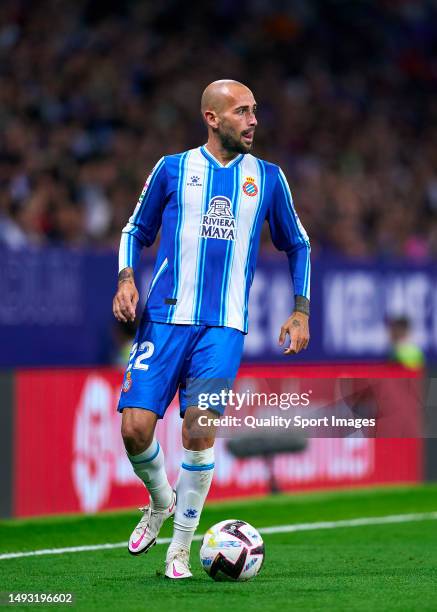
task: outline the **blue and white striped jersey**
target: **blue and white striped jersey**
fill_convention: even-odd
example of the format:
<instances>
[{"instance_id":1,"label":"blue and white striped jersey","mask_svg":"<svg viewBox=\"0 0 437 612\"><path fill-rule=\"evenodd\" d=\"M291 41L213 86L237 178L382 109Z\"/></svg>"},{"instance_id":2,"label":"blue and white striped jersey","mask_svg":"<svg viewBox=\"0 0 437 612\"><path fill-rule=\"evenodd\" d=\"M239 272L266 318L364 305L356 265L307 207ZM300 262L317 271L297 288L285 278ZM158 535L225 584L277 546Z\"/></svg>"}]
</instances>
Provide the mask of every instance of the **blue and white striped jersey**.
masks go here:
<instances>
[{"instance_id":1,"label":"blue and white striped jersey","mask_svg":"<svg viewBox=\"0 0 437 612\"><path fill-rule=\"evenodd\" d=\"M249 292L254 274L263 222L267 219L274 245L287 253L295 294L310 297L310 249L308 237L296 213L288 184L282 170L277 166L259 159L250 154L239 155L223 167L204 146L183 153L161 158L148 178L133 214L122 233L119 256L119 270L129 266L135 269L142 247L152 245L162 225L162 232L160 245L144 313L145 320L181 324L201 324L232 327L247 333L248 325L247 315Z\"/></svg>"}]
</instances>

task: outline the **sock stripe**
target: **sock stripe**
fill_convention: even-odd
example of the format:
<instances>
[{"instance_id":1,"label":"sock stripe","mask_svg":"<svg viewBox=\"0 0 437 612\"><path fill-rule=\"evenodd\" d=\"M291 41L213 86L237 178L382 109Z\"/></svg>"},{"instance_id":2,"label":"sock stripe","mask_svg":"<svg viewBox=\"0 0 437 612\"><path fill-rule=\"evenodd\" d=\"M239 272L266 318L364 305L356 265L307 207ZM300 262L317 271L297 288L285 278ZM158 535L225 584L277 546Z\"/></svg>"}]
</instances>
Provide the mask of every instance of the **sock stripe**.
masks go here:
<instances>
[{"instance_id":1,"label":"sock stripe","mask_svg":"<svg viewBox=\"0 0 437 612\"><path fill-rule=\"evenodd\" d=\"M135 465L139 465L142 464L147 463L155 459L159 453L160 447L158 440L157 443L157 448L155 452L154 452L152 456L144 460L138 461L134 461L132 457L130 457L130 461Z\"/></svg>"},{"instance_id":2,"label":"sock stripe","mask_svg":"<svg viewBox=\"0 0 437 612\"><path fill-rule=\"evenodd\" d=\"M189 471L202 471L214 469L215 463L200 465L194 465L183 463L182 463L181 467Z\"/></svg>"}]
</instances>

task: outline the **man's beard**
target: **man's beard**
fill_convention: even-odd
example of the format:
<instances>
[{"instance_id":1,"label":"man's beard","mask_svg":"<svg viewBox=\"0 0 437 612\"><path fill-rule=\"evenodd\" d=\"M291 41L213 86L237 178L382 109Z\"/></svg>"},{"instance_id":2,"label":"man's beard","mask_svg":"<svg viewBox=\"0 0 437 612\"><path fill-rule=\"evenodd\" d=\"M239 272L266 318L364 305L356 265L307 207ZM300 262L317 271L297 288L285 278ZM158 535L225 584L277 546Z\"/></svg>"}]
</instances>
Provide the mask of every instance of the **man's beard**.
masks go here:
<instances>
[{"instance_id":1,"label":"man's beard","mask_svg":"<svg viewBox=\"0 0 437 612\"><path fill-rule=\"evenodd\" d=\"M245 145L241 140L237 140L231 133L222 129L218 128L216 131L220 139L222 147L227 151L234 153L240 153L245 154L249 153L252 148L252 143L249 145Z\"/></svg>"}]
</instances>

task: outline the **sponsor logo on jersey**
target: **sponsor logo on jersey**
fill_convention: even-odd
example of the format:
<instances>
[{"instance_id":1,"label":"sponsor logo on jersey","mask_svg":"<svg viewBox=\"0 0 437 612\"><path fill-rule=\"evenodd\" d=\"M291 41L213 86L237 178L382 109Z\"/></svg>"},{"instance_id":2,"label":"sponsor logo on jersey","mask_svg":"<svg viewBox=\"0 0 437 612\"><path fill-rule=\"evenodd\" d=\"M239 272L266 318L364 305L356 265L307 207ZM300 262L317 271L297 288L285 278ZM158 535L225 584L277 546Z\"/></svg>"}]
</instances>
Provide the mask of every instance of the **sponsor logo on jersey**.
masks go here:
<instances>
[{"instance_id":1,"label":"sponsor logo on jersey","mask_svg":"<svg viewBox=\"0 0 437 612\"><path fill-rule=\"evenodd\" d=\"M200 236L204 238L213 238L225 240L235 240L236 228L236 221L231 209L232 205L230 200L225 196L215 196L210 200L207 213L202 218Z\"/></svg>"},{"instance_id":2,"label":"sponsor logo on jersey","mask_svg":"<svg viewBox=\"0 0 437 612\"><path fill-rule=\"evenodd\" d=\"M133 214L134 217L136 214L139 210L145 197L147 191L152 177L152 175L158 164L157 163L149 174L147 178L141 193L138 200L135 208Z\"/></svg>"},{"instance_id":3,"label":"sponsor logo on jersey","mask_svg":"<svg viewBox=\"0 0 437 612\"><path fill-rule=\"evenodd\" d=\"M145 195L149 186L149 183L150 175L146 182L141 193L139 198L138 203L141 203L144 198Z\"/></svg>"},{"instance_id":4,"label":"sponsor logo on jersey","mask_svg":"<svg viewBox=\"0 0 437 612\"><path fill-rule=\"evenodd\" d=\"M152 174L150 174L147 179L142 191L140 195L134 210L133 215L134 216L136 215L140 208L144 199L149 186L151 175Z\"/></svg>"},{"instance_id":5,"label":"sponsor logo on jersey","mask_svg":"<svg viewBox=\"0 0 437 612\"><path fill-rule=\"evenodd\" d=\"M126 374L126 376L122 386L122 391L124 392L128 392L130 389L132 385L131 371Z\"/></svg>"},{"instance_id":6,"label":"sponsor logo on jersey","mask_svg":"<svg viewBox=\"0 0 437 612\"><path fill-rule=\"evenodd\" d=\"M196 187L202 187L202 182L201 184L199 176L194 175L190 177L190 181L187 182L187 186Z\"/></svg>"},{"instance_id":7,"label":"sponsor logo on jersey","mask_svg":"<svg viewBox=\"0 0 437 612\"><path fill-rule=\"evenodd\" d=\"M253 197L257 195L258 193L258 188L255 182L255 179L251 177L246 177L246 179L242 187L244 193L248 196Z\"/></svg>"}]
</instances>

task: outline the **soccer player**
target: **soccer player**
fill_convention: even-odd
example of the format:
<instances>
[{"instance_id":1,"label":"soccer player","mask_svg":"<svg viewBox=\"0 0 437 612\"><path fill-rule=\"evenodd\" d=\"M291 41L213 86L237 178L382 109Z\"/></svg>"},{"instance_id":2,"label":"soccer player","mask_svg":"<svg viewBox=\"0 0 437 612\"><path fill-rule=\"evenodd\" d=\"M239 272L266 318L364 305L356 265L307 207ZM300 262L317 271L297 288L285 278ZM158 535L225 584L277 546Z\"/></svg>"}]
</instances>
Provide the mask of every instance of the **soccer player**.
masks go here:
<instances>
[{"instance_id":1,"label":"soccer player","mask_svg":"<svg viewBox=\"0 0 437 612\"><path fill-rule=\"evenodd\" d=\"M145 553L155 542L163 522L174 514L174 534L166 556L166 576L173 579L190 578L189 556L191 543L212 480L214 465L214 430L206 430L203 435L196 426L198 416L206 413L198 408L196 391L229 388L236 376L248 327L248 298L254 273L263 221L268 220L274 245L288 256L295 297L294 311L281 328L278 343L282 345L289 338L284 354L295 354L307 347L309 340L310 249L308 237L296 213L287 180L279 167L250 155L257 121L255 97L247 87L236 81L222 80L211 83L202 94L201 110L208 132L207 145L160 159L149 176L134 211L122 233L119 255L118 289L113 301L113 313L120 322L135 320L138 297L134 274L142 248L151 246L162 227L161 241L147 300L125 374L118 409L122 414L122 434L128 457L134 470L149 492L150 502L129 540L128 549L133 554ZM161 419L178 389L182 428L183 460L174 491L166 476L163 451L154 435L157 419ZM223 413L224 406L214 407L211 416Z\"/></svg>"}]
</instances>

